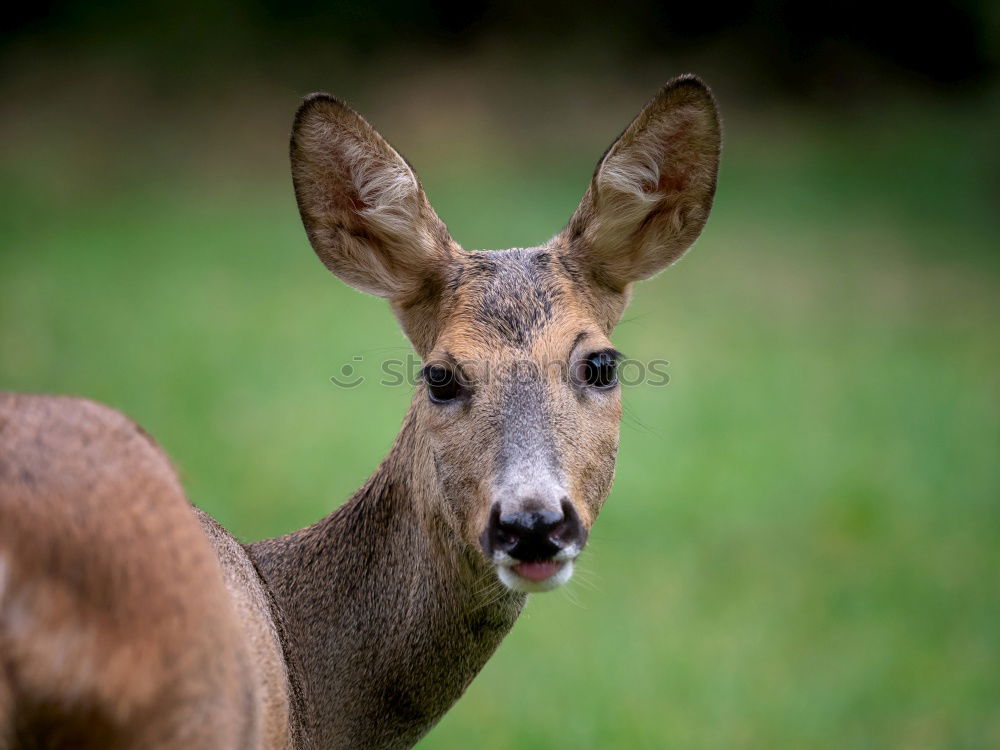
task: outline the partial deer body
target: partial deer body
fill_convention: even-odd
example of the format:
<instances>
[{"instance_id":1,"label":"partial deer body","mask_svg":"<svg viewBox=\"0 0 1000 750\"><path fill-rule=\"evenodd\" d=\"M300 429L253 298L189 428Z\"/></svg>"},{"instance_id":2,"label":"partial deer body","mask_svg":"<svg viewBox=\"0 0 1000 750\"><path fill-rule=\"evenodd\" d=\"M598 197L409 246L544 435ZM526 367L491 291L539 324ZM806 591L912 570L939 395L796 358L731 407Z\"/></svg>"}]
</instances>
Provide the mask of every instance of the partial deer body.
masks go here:
<instances>
[{"instance_id":1,"label":"partial deer body","mask_svg":"<svg viewBox=\"0 0 1000 750\"><path fill-rule=\"evenodd\" d=\"M458 247L430 206L411 167L361 117L333 97L314 94L299 109L292 133L292 171L301 215L314 250L331 271L358 289L386 298L423 361L422 379L391 452L364 486L342 507L309 528L246 546L189 505L167 458L139 428L109 408L77 399L12 395L0 398L0 750L41 747L160 748L410 748L453 705L513 625L528 593L552 589L567 581L612 483L621 406L610 334L627 303L633 282L649 277L679 258L705 225L715 188L721 136L714 101L700 80L682 76L662 89L603 156L578 210L564 230L539 248L470 253Z\"/></svg>"}]
</instances>

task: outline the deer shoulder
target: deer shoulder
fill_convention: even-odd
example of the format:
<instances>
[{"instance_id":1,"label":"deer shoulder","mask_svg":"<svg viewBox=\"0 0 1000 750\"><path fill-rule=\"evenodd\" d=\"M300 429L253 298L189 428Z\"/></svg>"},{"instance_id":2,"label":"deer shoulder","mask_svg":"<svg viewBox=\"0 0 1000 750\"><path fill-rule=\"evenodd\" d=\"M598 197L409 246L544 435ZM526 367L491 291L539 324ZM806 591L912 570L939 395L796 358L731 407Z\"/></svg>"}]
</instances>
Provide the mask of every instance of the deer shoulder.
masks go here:
<instances>
[{"instance_id":1,"label":"deer shoulder","mask_svg":"<svg viewBox=\"0 0 1000 750\"><path fill-rule=\"evenodd\" d=\"M266 595L236 540L189 506L170 461L146 433L114 409L84 399L7 394L0 396L0 690L0 747L53 747L120 748L257 747L268 729L268 711L281 715L284 696L273 697L274 706L260 705L258 685L272 684L280 690L282 665L267 618Z\"/></svg>"}]
</instances>

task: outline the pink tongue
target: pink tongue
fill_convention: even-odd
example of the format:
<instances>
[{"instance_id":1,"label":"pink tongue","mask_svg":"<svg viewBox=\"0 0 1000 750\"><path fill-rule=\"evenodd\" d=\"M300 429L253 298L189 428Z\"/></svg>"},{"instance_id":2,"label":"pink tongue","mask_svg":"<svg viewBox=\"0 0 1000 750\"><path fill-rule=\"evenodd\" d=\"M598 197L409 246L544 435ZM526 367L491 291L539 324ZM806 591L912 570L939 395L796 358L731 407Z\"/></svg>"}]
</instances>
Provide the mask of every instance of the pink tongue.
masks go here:
<instances>
[{"instance_id":1,"label":"pink tongue","mask_svg":"<svg viewBox=\"0 0 1000 750\"><path fill-rule=\"evenodd\" d=\"M542 561L540 562L523 562L514 566L514 570L521 576L533 581L542 581L554 575L562 566L561 562Z\"/></svg>"}]
</instances>

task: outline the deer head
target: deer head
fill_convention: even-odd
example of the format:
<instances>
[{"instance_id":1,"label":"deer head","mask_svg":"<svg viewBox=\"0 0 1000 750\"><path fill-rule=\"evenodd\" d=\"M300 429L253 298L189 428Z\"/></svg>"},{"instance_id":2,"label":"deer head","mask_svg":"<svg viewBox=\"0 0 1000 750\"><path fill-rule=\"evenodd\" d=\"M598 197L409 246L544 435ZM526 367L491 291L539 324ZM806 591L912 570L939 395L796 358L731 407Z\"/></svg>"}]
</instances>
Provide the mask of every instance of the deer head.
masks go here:
<instances>
[{"instance_id":1,"label":"deer head","mask_svg":"<svg viewBox=\"0 0 1000 750\"><path fill-rule=\"evenodd\" d=\"M412 167L359 115L333 96L311 95L297 112L291 142L292 171L299 209L312 246L327 268L353 287L386 299L424 364L411 415L430 445L440 495L435 501L456 540L493 567L502 582L516 591L542 591L566 582L611 486L619 437L621 397L615 369L620 356L609 338L627 303L633 282L649 278L678 259L698 236L708 217L715 189L721 138L716 106L706 85L689 75L671 81L645 107L599 161L588 189L566 228L544 245L530 249L466 252L458 246L432 208Z\"/></svg>"}]
</instances>

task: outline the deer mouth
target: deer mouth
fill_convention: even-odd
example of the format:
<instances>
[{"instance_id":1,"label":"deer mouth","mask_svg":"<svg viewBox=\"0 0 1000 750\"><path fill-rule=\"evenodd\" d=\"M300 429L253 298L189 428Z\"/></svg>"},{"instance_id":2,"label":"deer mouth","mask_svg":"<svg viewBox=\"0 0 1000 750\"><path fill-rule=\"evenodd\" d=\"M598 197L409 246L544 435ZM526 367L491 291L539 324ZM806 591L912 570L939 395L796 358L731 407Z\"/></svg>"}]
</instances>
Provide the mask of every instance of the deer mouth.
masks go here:
<instances>
[{"instance_id":1,"label":"deer mouth","mask_svg":"<svg viewBox=\"0 0 1000 750\"><path fill-rule=\"evenodd\" d=\"M514 571L520 576L532 581L539 582L549 579L560 571L564 564L563 562L551 561L539 561L535 562L522 562L512 566Z\"/></svg>"},{"instance_id":2,"label":"deer mouth","mask_svg":"<svg viewBox=\"0 0 1000 750\"><path fill-rule=\"evenodd\" d=\"M552 590L564 584L572 577L574 565L574 559L547 559L549 560L529 561L506 560L497 564L497 573L501 582L512 590L527 593L534 593Z\"/></svg>"}]
</instances>

